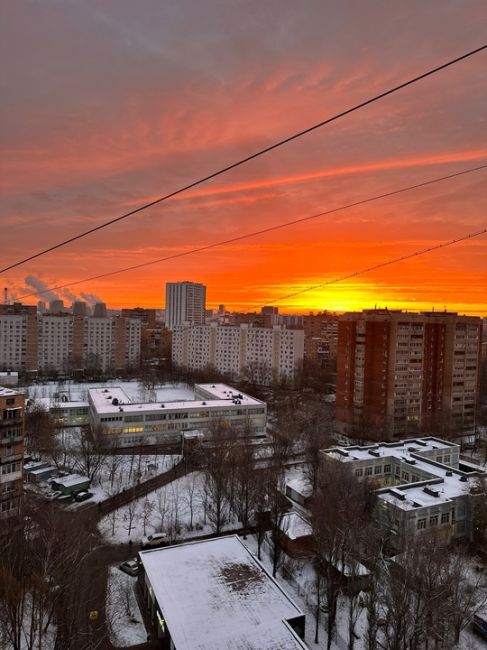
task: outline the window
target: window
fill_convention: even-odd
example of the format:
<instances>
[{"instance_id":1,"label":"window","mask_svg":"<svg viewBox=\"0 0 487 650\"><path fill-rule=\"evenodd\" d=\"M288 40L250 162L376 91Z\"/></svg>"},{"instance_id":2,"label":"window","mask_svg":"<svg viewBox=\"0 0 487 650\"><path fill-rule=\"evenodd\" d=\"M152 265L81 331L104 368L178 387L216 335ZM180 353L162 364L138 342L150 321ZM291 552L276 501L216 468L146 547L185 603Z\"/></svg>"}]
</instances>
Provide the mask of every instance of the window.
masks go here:
<instances>
[{"instance_id":1,"label":"window","mask_svg":"<svg viewBox=\"0 0 487 650\"><path fill-rule=\"evenodd\" d=\"M384 468L384 474L390 474L391 472L391 465L385 465Z\"/></svg>"},{"instance_id":2,"label":"window","mask_svg":"<svg viewBox=\"0 0 487 650\"><path fill-rule=\"evenodd\" d=\"M361 469L356 469L355 471L355 475L356 477L360 477L363 476L363 469L359 468Z\"/></svg>"},{"instance_id":3,"label":"window","mask_svg":"<svg viewBox=\"0 0 487 650\"><path fill-rule=\"evenodd\" d=\"M425 518L419 519L418 518L417 524L417 528L418 530L427 528L426 527L426 519Z\"/></svg>"},{"instance_id":4,"label":"window","mask_svg":"<svg viewBox=\"0 0 487 650\"><path fill-rule=\"evenodd\" d=\"M365 475L367 476L371 476L373 472L373 468L371 467L367 467L365 471Z\"/></svg>"},{"instance_id":5,"label":"window","mask_svg":"<svg viewBox=\"0 0 487 650\"><path fill-rule=\"evenodd\" d=\"M430 517L429 521L429 525L432 526L437 526L438 524L438 515L434 515Z\"/></svg>"},{"instance_id":6,"label":"window","mask_svg":"<svg viewBox=\"0 0 487 650\"><path fill-rule=\"evenodd\" d=\"M449 464L451 461L451 456L449 455L445 455L444 458L444 462L445 464Z\"/></svg>"},{"instance_id":7,"label":"window","mask_svg":"<svg viewBox=\"0 0 487 650\"><path fill-rule=\"evenodd\" d=\"M374 475L377 475L382 474L382 466L375 466L374 469Z\"/></svg>"},{"instance_id":8,"label":"window","mask_svg":"<svg viewBox=\"0 0 487 650\"><path fill-rule=\"evenodd\" d=\"M449 523L450 515L450 514L448 511L447 513L443 513L441 516L441 524L445 524Z\"/></svg>"}]
</instances>

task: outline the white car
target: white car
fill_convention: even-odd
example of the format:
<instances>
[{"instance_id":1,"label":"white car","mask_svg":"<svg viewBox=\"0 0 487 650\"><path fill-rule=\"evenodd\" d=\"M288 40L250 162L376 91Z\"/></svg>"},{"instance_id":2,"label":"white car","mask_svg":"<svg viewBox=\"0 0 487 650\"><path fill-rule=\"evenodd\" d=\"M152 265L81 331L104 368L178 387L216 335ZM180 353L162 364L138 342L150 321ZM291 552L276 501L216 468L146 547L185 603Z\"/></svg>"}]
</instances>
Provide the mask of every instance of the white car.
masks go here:
<instances>
[{"instance_id":1,"label":"white car","mask_svg":"<svg viewBox=\"0 0 487 650\"><path fill-rule=\"evenodd\" d=\"M143 548L150 547L148 548L156 547L163 544L167 539L166 533L159 532L161 533L156 533L143 537L141 541L141 545Z\"/></svg>"},{"instance_id":2,"label":"white car","mask_svg":"<svg viewBox=\"0 0 487 650\"><path fill-rule=\"evenodd\" d=\"M52 501L57 499L63 495L63 492L61 491L56 491L49 495L49 499Z\"/></svg>"}]
</instances>

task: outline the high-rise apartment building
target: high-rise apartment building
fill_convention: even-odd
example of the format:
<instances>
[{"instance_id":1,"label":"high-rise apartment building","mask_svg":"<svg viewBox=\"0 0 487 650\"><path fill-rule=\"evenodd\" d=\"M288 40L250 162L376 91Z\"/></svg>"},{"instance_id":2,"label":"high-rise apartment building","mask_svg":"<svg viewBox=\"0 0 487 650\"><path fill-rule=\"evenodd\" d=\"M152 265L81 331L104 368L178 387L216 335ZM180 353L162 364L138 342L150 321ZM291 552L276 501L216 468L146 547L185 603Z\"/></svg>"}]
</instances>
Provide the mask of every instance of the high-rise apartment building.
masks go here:
<instances>
[{"instance_id":1,"label":"high-rise apartment building","mask_svg":"<svg viewBox=\"0 0 487 650\"><path fill-rule=\"evenodd\" d=\"M0 519L16 511L22 494L23 484L22 474L23 470L24 440L24 412L25 396L11 389L0 387Z\"/></svg>"},{"instance_id":2,"label":"high-rise apartment building","mask_svg":"<svg viewBox=\"0 0 487 650\"><path fill-rule=\"evenodd\" d=\"M253 379L261 383L268 384L273 380L285 378L292 381L303 360L304 335L303 330L288 330L280 326L271 328L253 327L243 324L239 326L221 326L216 323L199 326L180 326L173 329L172 350L172 360L175 365L194 370L203 370L211 366L222 373L235 377L244 374L251 375Z\"/></svg>"},{"instance_id":3,"label":"high-rise apartment building","mask_svg":"<svg viewBox=\"0 0 487 650\"><path fill-rule=\"evenodd\" d=\"M35 306L30 306L19 303L14 303L9 305L0 304L0 370L27 371L37 370L38 348L37 323L37 311Z\"/></svg>"},{"instance_id":4,"label":"high-rise apartment building","mask_svg":"<svg viewBox=\"0 0 487 650\"><path fill-rule=\"evenodd\" d=\"M205 321L206 299L206 287L202 284L185 281L184 282L170 283L166 283L166 294L165 313L166 325L170 330L177 326L186 324L191 325L202 325Z\"/></svg>"},{"instance_id":5,"label":"high-rise apartment building","mask_svg":"<svg viewBox=\"0 0 487 650\"><path fill-rule=\"evenodd\" d=\"M346 436L366 440L392 440L419 432L458 437L473 432L479 381L481 326L480 318L449 313L431 312L418 314L384 310L372 310L359 313L349 313L340 317L338 329L337 382L336 408L338 432Z\"/></svg>"}]
</instances>

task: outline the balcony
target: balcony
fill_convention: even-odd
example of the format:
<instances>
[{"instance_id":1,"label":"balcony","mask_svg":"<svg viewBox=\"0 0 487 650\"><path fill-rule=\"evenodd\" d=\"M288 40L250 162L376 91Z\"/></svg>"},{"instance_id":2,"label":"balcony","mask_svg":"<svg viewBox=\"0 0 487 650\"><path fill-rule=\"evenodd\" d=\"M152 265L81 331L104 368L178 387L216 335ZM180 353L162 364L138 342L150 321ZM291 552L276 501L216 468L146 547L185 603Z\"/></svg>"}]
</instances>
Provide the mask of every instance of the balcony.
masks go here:
<instances>
[{"instance_id":1,"label":"balcony","mask_svg":"<svg viewBox=\"0 0 487 650\"><path fill-rule=\"evenodd\" d=\"M10 446L14 444L18 444L22 442L23 440L23 436L18 434L12 434L14 435L9 435L4 437L0 437L0 446Z\"/></svg>"}]
</instances>

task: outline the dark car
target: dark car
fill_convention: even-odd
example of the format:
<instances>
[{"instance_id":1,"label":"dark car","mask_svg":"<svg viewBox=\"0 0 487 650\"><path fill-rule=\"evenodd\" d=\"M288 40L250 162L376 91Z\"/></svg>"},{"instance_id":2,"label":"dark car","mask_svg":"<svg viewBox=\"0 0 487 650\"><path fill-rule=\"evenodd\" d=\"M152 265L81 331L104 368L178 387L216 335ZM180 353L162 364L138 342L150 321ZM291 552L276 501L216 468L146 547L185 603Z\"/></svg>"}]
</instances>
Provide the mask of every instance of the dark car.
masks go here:
<instances>
[{"instance_id":1,"label":"dark car","mask_svg":"<svg viewBox=\"0 0 487 650\"><path fill-rule=\"evenodd\" d=\"M72 495L74 500L78 502L81 502L89 499L93 497L93 493L86 491L81 491L77 492L74 492Z\"/></svg>"}]
</instances>

